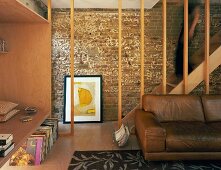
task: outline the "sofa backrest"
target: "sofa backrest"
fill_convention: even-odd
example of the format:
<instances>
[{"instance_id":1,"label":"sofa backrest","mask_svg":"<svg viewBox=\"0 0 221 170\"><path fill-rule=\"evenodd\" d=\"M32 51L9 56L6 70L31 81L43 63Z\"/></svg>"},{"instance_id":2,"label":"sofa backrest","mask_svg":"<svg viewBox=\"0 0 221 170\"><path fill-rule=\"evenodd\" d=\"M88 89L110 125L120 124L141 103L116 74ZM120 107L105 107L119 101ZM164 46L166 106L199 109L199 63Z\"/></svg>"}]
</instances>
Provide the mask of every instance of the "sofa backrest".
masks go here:
<instances>
[{"instance_id":1,"label":"sofa backrest","mask_svg":"<svg viewBox=\"0 0 221 170\"><path fill-rule=\"evenodd\" d=\"M208 122L221 121L221 95L204 95L203 97L202 95L202 100L205 117L205 120Z\"/></svg>"},{"instance_id":2,"label":"sofa backrest","mask_svg":"<svg viewBox=\"0 0 221 170\"><path fill-rule=\"evenodd\" d=\"M144 110L147 111L154 113L158 118L160 122L179 121L197 121L204 122L204 115L201 100L201 98L197 96L183 95L144 95L142 99L142 105Z\"/></svg>"}]
</instances>

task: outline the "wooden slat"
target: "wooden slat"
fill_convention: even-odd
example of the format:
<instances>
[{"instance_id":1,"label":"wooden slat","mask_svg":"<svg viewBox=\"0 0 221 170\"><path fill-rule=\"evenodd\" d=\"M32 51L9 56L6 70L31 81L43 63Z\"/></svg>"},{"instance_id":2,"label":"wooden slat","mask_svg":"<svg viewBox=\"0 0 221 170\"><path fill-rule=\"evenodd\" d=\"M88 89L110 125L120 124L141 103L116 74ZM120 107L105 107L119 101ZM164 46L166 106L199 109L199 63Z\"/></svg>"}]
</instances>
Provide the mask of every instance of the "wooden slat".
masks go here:
<instances>
[{"instance_id":1,"label":"wooden slat","mask_svg":"<svg viewBox=\"0 0 221 170\"><path fill-rule=\"evenodd\" d=\"M144 0L141 0L141 7L140 11L141 15L140 16L141 28L140 33L141 31L140 45L141 51L140 49L141 61L141 71L140 75L141 77L140 98L140 107L143 107L141 106L142 104L142 97L144 94Z\"/></svg>"},{"instance_id":2,"label":"wooden slat","mask_svg":"<svg viewBox=\"0 0 221 170\"><path fill-rule=\"evenodd\" d=\"M185 94L187 94L188 88L187 83L188 85L188 79L187 81L188 73L188 0L184 0L184 43L183 60L183 79L184 83L183 92Z\"/></svg>"},{"instance_id":3,"label":"wooden slat","mask_svg":"<svg viewBox=\"0 0 221 170\"><path fill-rule=\"evenodd\" d=\"M51 4L51 0L48 0L48 21L51 25L51 10L52 12L51 6L52 8Z\"/></svg>"},{"instance_id":4,"label":"wooden slat","mask_svg":"<svg viewBox=\"0 0 221 170\"><path fill-rule=\"evenodd\" d=\"M188 77L188 89L187 94L191 92L197 85L203 81L205 76L204 77L205 62L204 60L198 67L192 71ZM209 69L209 73L210 73L216 69L220 64L221 66L221 48L220 46L217 50L210 55ZM182 94L183 90L182 89L183 85L183 81L177 85L170 93L171 94Z\"/></svg>"},{"instance_id":5,"label":"wooden slat","mask_svg":"<svg viewBox=\"0 0 221 170\"><path fill-rule=\"evenodd\" d=\"M71 15L70 20L71 24L70 22L71 28L71 38L70 42L71 48L70 46L71 52L70 50L71 60L71 134L75 133L74 132L74 0L70 0L71 8Z\"/></svg>"},{"instance_id":6,"label":"wooden slat","mask_svg":"<svg viewBox=\"0 0 221 170\"><path fill-rule=\"evenodd\" d=\"M210 43L210 0L205 0L205 85L206 83L205 92L207 94L209 94L209 59Z\"/></svg>"},{"instance_id":7,"label":"wooden slat","mask_svg":"<svg viewBox=\"0 0 221 170\"><path fill-rule=\"evenodd\" d=\"M51 50L52 52L51 48L52 44L51 46L52 42L51 44L52 40L51 42L52 38L52 29L51 25L52 27L51 22L51 15L52 17L51 13L52 15L51 1L52 0L48 0L48 15L49 29L50 31L49 35L50 45L49 43L50 49L49 54L49 58L51 58ZM52 117L52 112L50 112L50 117ZM51 59L50 61L50 66L51 64ZM50 100L50 104L51 106L51 102ZM51 79L50 80L51 82Z\"/></svg>"},{"instance_id":8,"label":"wooden slat","mask_svg":"<svg viewBox=\"0 0 221 170\"><path fill-rule=\"evenodd\" d=\"M119 26L118 30L119 32L118 39L119 43L118 52L118 126L120 127L122 123L122 83L121 85L122 79L122 0L118 0L118 21Z\"/></svg>"},{"instance_id":9,"label":"wooden slat","mask_svg":"<svg viewBox=\"0 0 221 170\"><path fill-rule=\"evenodd\" d=\"M166 37L167 39L166 34L166 24L167 20L166 22L167 15L166 10L167 6L166 2L167 4L166 0L163 0L163 7L162 11L163 17L162 15L163 19L163 64L162 73L163 77L162 82L162 90L163 94L166 94L166 89L167 91L166 86L166 62L167 58L166 53L167 53L166 44L167 46L166 42L167 44Z\"/></svg>"}]
</instances>

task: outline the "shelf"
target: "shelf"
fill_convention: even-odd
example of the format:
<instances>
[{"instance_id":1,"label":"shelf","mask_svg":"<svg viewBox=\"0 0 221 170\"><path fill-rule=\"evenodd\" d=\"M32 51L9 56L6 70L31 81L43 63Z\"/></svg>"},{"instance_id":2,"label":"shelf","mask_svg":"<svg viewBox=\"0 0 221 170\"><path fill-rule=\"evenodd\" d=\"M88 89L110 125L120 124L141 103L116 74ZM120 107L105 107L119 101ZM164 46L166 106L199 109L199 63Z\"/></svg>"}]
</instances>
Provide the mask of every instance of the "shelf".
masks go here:
<instances>
[{"instance_id":1,"label":"shelf","mask_svg":"<svg viewBox=\"0 0 221 170\"><path fill-rule=\"evenodd\" d=\"M7 54L9 52L7 51L0 51L0 54Z\"/></svg>"},{"instance_id":2,"label":"shelf","mask_svg":"<svg viewBox=\"0 0 221 170\"><path fill-rule=\"evenodd\" d=\"M39 111L34 115L33 116L33 120L29 122L22 123L20 120L20 118L26 115L28 115L23 112L20 112L15 116L6 122L4 123L0 123L0 134L13 134L14 137L13 142L15 142L15 146L13 150L5 157L0 157L0 169L10 158L26 140L42 123L49 115L41 112Z\"/></svg>"},{"instance_id":3,"label":"shelf","mask_svg":"<svg viewBox=\"0 0 221 170\"><path fill-rule=\"evenodd\" d=\"M20 2L16 0L0 0L0 23L49 23L48 20L44 18L38 14L27 7Z\"/></svg>"}]
</instances>

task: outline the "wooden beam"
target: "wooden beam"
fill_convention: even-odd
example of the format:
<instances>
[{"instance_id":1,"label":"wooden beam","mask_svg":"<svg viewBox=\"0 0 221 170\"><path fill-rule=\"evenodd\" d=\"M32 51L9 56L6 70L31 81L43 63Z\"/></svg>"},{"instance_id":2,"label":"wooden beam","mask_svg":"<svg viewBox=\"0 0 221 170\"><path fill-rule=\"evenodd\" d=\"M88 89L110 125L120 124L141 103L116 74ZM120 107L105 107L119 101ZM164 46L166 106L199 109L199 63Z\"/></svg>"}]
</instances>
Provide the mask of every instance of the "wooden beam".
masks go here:
<instances>
[{"instance_id":1,"label":"wooden beam","mask_svg":"<svg viewBox=\"0 0 221 170\"><path fill-rule=\"evenodd\" d=\"M206 83L205 92L207 94L209 94L209 57L210 53L209 55L210 47L210 0L205 0L205 85Z\"/></svg>"},{"instance_id":2,"label":"wooden beam","mask_svg":"<svg viewBox=\"0 0 221 170\"><path fill-rule=\"evenodd\" d=\"M75 133L74 132L74 0L70 0L71 6L71 15L70 20L71 24L70 22L71 28L71 38L70 43L71 47L70 48L71 64L71 134Z\"/></svg>"},{"instance_id":3,"label":"wooden beam","mask_svg":"<svg viewBox=\"0 0 221 170\"><path fill-rule=\"evenodd\" d=\"M122 0L118 0L118 17L119 25L118 29L119 33L118 38L119 43L118 46L119 44L118 51L118 126L120 127L122 123L122 83L121 85L122 81Z\"/></svg>"},{"instance_id":4,"label":"wooden beam","mask_svg":"<svg viewBox=\"0 0 221 170\"><path fill-rule=\"evenodd\" d=\"M166 47L167 43L166 30L167 22L166 24L167 20L166 22L167 15L166 11L167 7L167 3L166 5L167 1L165 0L163 0L163 4L162 11L163 17L162 15L163 19L163 61L162 76L163 76L162 81L162 90L163 94L166 94L166 71L167 73L166 66L167 57L166 55L167 51Z\"/></svg>"},{"instance_id":5,"label":"wooden beam","mask_svg":"<svg viewBox=\"0 0 221 170\"><path fill-rule=\"evenodd\" d=\"M49 56L47 57L51 58L51 51L52 37L52 26L51 21L52 11L51 0L48 0L48 18L50 33L49 37L50 39L50 49ZM52 117L52 111L50 114L50 117ZM51 60L50 61L51 63Z\"/></svg>"},{"instance_id":6,"label":"wooden beam","mask_svg":"<svg viewBox=\"0 0 221 170\"><path fill-rule=\"evenodd\" d=\"M183 79L184 83L183 92L185 94L187 94L188 88L188 78L187 80L188 76L188 0L184 0L184 40L183 44L184 42L183 58Z\"/></svg>"},{"instance_id":7,"label":"wooden beam","mask_svg":"<svg viewBox=\"0 0 221 170\"><path fill-rule=\"evenodd\" d=\"M50 25L51 23L51 12L52 10L51 7L52 9L51 4L51 0L48 0L48 21Z\"/></svg>"},{"instance_id":8,"label":"wooden beam","mask_svg":"<svg viewBox=\"0 0 221 170\"><path fill-rule=\"evenodd\" d=\"M141 32L140 44L141 52L140 50L141 62L141 85L140 89L141 87L140 92L140 107L142 107L142 97L144 94L144 0L141 0L140 4L141 2L140 16L141 28L140 32Z\"/></svg>"}]
</instances>

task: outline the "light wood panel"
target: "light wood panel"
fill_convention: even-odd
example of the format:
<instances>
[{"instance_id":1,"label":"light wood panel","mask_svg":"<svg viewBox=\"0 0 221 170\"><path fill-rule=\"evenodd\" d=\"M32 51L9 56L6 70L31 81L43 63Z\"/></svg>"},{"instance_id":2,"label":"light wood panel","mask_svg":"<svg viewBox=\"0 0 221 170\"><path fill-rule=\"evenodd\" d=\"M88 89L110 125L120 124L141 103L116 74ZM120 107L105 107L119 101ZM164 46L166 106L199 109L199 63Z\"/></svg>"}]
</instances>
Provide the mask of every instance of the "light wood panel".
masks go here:
<instances>
[{"instance_id":1,"label":"light wood panel","mask_svg":"<svg viewBox=\"0 0 221 170\"><path fill-rule=\"evenodd\" d=\"M118 126L120 127L122 123L122 83L121 85L122 81L122 0L118 0L118 26L119 24L118 33L118 42L119 40L118 49Z\"/></svg>"},{"instance_id":2,"label":"light wood panel","mask_svg":"<svg viewBox=\"0 0 221 170\"><path fill-rule=\"evenodd\" d=\"M26 140L42 123L48 116L49 114L42 112L39 110L33 117L32 121L24 123L23 124L20 120L21 117L28 115L23 112L21 112L9 120L5 123L0 123L0 134L13 134L13 142L15 142L15 146L14 148L6 157L0 158L0 167L4 165L16 150L22 145L23 145Z\"/></svg>"},{"instance_id":3,"label":"light wood panel","mask_svg":"<svg viewBox=\"0 0 221 170\"><path fill-rule=\"evenodd\" d=\"M189 74L188 79L188 89L187 94L191 92L199 83L203 81L205 76L204 77L205 62L204 60L194 71L193 71ZM210 55L209 69L209 73L210 73L216 69L221 63L221 48L220 46L217 50ZM171 94L182 94L183 81L177 85L170 93Z\"/></svg>"},{"instance_id":4,"label":"light wood panel","mask_svg":"<svg viewBox=\"0 0 221 170\"><path fill-rule=\"evenodd\" d=\"M25 22L29 22L48 23L48 21L44 18L35 12L25 6L21 3L16 0L0 0L0 23L12 23Z\"/></svg>"},{"instance_id":5,"label":"light wood panel","mask_svg":"<svg viewBox=\"0 0 221 170\"><path fill-rule=\"evenodd\" d=\"M71 48L70 46L71 52L70 50L71 60L71 134L75 133L74 132L74 0L70 0L71 4L71 16L70 20L71 30L71 38L70 42Z\"/></svg>"},{"instance_id":6,"label":"light wood panel","mask_svg":"<svg viewBox=\"0 0 221 170\"><path fill-rule=\"evenodd\" d=\"M0 36L7 41L8 47L8 53L3 55L0 54L0 99L13 101L20 104L25 105L35 106L44 112L51 113L51 58L50 54L51 50L50 41L50 29L49 24L0 24Z\"/></svg>"},{"instance_id":7,"label":"light wood panel","mask_svg":"<svg viewBox=\"0 0 221 170\"><path fill-rule=\"evenodd\" d=\"M184 42L183 55L183 81L184 81L183 85L184 85L183 89L183 93L186 94L187 94L188 88L187 83L188 85L188 78L187 80L188 74L188 0L184 0L184 40L183 44Z\"/></svg>"},{"instance_id":8,"label":"light wood panel","mask_svg":"<svg viewBox=\"0 0 221 170\"><path fill-rule=\"evenodd\" d=\"M163 16L162 15L163 19L163 64L162 73L163 77L162 82L162 90L163 94L166 94L166 72L167 72L166 68L166 64L167 56L166 57L167 50L166 45L167 47L166 32L166 28L167 22L166 24L167 20L166 22L167 15L166 11L167 7L167 1L165 0L163 0L162 12Z\"/></svg>"},{"instance_id":9,"label":"light wood panel","mask_svg":"<svg viewBox=\"0 0 221 170\"><path fill-rule=\"evenodd\" d=\"M206 83L205 92L207 94L209 94L209 59L210 43L210 0L205 0L205 85Z\"/></svg>"},{"instance_id":10,"label":"light wood panel","mask_svg":"<svg viewBox=\"0 0 221 170\"><path fill-rule=\"evenodd\" d=\"M142 97L144 94L144 0L142 0L140 1L141 7L140 11L141 15L140 16L141 28L140 33L141 31L140 45L140 49L141 65L141 74L140 72L141 80L140 95L140 107L142 107Z\"/></svg>"}]
</instances>

